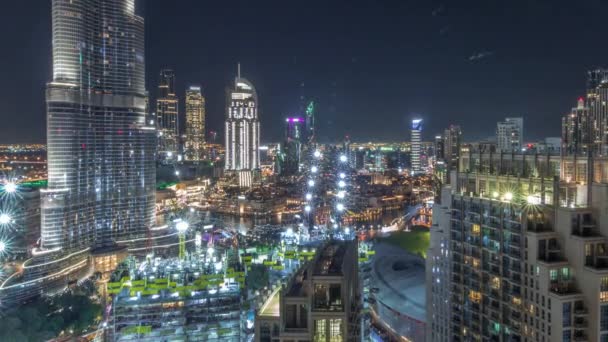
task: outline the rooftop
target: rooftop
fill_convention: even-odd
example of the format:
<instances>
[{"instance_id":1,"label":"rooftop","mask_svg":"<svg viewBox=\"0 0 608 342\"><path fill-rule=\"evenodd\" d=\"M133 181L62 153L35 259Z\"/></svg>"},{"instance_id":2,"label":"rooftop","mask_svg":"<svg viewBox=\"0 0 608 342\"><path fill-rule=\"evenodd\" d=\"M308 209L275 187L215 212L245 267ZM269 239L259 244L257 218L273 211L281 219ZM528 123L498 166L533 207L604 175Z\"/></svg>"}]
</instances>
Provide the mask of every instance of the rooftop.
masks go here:
<instances>
[{"instance_id":1,"label":"rooftop","mask_svg":"<svg viewBox=\"0 0 608 342\"><path fill-rule=\"evenodd\" d=\"M260 316L265 316L280 317L280 292L281 287L277 287L266 301L260 311Z\"/></svg>"},{"instance_id":2,"label":"rooftop","mask_svg":"<svg viewBox=\"0 0 608 342\"><path fill-rule=\"evenodd\" d=\"M319 253L320 255L314 268L314 275L342 275L342 269L344 256L347 249L347 245L343 243L335 242L331 242L324 247Z\"/></svg>"}]
</instances>

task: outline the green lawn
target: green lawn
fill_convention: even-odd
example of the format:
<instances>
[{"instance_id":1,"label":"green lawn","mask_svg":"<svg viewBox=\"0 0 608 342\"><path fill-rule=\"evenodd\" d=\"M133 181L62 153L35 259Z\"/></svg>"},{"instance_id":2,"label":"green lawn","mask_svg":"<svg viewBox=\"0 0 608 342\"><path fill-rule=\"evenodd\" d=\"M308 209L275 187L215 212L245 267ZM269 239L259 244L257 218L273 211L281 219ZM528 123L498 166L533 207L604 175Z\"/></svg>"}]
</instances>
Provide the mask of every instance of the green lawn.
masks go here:
<instances>
[{"instance_id":1,"label":"green lawn","mask_svg":"<svg viewBox=\"0 0 608 342\"><path fill-rule=\"evenodd\" d=\"M392 233L391 236L379 239L379 242L386 242L397 246L411 253L426 257L426 252L430 243L430 232L428 228L422 227L414 227L411 231L407 232L403 231Z\"/></svg>"}]
</instances>

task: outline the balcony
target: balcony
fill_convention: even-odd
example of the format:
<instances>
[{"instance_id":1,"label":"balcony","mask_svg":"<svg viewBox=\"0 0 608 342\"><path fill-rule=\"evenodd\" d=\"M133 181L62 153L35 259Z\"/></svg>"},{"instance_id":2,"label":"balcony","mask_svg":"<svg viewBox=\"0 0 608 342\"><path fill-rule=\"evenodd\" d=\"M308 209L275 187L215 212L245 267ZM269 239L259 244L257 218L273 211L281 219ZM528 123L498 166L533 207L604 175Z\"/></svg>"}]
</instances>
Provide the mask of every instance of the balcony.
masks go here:
<instances>
[{"instance_id":1,"label":"balcony","mask_svg":"<svg viewBox=\"0 0 608 342\"><path fill-rule=\"evenodd\" d=\"M550 285L550 291L553 293L560 295L566 295L577 294L578 292L574 280L569 280L567 281L560 281L552 282Z\"/></svg>"},{"instance_id":2,"label":"balcony","mask_svg":"<svg viewBox=\"0 0 608 342\"><path fill-rule=\"evenodd\" d=\"M587 326L587 322L584 318L580 317L576 317L574 321L574 325L573 323L575 329L585 329Z\"/></svg>"},{"instance_id":3,"label":"balcony","mask_svg":"<svg viewBox=\"0 0 608 342\"><path fill-rule=\"evenodd\" d=\"M608 269L608 255L599 255L594 257L592 256L586 258L585 266L597 269Z\"/></svg>"},{"instance_id":4,"label":"balcony","mask_svg":"<svg viewBox=\"0 0 608 342\"><path fill-rule=\"evenodd\" d=\"M574 311L574 315L577 316L587 316L588 314L588 310L584 307L581 305L575 305Z\"/></svg>"}]
</instances>

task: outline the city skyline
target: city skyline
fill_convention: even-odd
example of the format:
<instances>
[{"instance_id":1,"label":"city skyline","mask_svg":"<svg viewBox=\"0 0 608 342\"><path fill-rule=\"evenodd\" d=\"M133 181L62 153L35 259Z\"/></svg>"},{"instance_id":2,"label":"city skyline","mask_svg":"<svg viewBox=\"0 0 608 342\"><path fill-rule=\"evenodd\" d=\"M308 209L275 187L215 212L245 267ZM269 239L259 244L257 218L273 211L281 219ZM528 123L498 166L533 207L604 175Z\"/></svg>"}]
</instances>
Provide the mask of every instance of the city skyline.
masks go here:
<instances>
[{"instance_id":1,"label":"city skyline","mask_svg":"<svg viewBox=\"0 0 608 342\"><path fill-rule=\"evenodd\" d=\"M250 72L250 79L258 88L261 98L263 141L280 141L283 128L274 123L286 116L297 115L299 94L310 96L318 104L319 141L338 140L347 133L357 142L379 137L383 140L398 140L414 113L420 113L428 128L422 140L430 140L434 134L443 131L445 118L458 117L466 140L485 138L500 118L521 114L530 127L540 127L526 136L536 139L546 136L559 136L560 128L556 121L542 118L560 118L576 99L584 93L585 71L606 64L608 50L600 45L590 54L577 54L575 49L562 49L569 37L575 46L597 46L592 41L599 38L599 14L605 5L592 1L579 4L560 3L562 9L553 17L542 4L525 4L517 2L507 9L498 5L480 5L476 0L462 4L398 4L389 2L371 6L351 6L347 12L353 19L342 18L341 25L355 30L353 20L365 17L364 29L386 15L386 23L375 28L363 40L360 48L330 20L340 4L329 4L328 14L304 8L296 8L272 19L272 23L284 26L289 19L301 23L312 15L329 32L337 38L337 54L327 54L328 48L324 35L293 27L289 29L295 38L269 33L267 25L255 24L252 30L265 50L245 50L249 43L236 47L228 47L204 27L190 27L187 20L180 20L177 13L187 7L190 15L203 16L207 25L216 25L213 13L226 13L228 5L213 5L203 13L201 6L184 0L177 7L165 2L144 3L148 29L157 41L148 45L147 90L154 96L159 70L164 67L173 68L177 75L177 92L182 97L188 83L201 84L208 103L208 129L222 132L223 92L235 63L240 61ZM24 16L38 20L31 27L33 37L22 62L9 55L6 63L16 67L6 71L17 83L0 91L6 114L18 113L10 130L2 131L2 142L44 142L44 85L49 77L49 4L43 3L33 9L41 15ZM404 46L391 47L394 36L386 34L387 30L412 16L410 25L420 26L420 37L405 36ZM187 37L203 42L201 47L186 48L167 39L176 32L187 30ZM380 123L372 123L363 127L349 118L362 118L371 113L396 129L383 130ZM11 3L6 13L17 14L30 9L25 4ZM509 31L506 21L519 21L522 27ZM254 12L267 18L272 11L264 6ZM274 39L286 46L279 52L268 43ZM173 24L160 31L161 14ZM488 26L488 33L474 33L474 25ZM465 19L481 15L489 18L467 24ZM31 24L26 21L15 23L7 17L5 25L18 26ZM469 36L471 41L461 47L453 46ZM571 12L585 14L572 20L566 14ZM398 63L391 55L409 56ZM373 66L383 58L387 66ZM376 48L373 56L365 49L370 47ZM554 54L545 53L557 49L566 51ZM476 117L489 118L478 124ZM432 70L430 64L445 65ZM173 56L166 54L170 51L180 51ZM442 80L441 85L429 80ZM273 13L286 9L280 6ZM14 77L17 71L24 77Z\"/></svg>"}]
</instances>

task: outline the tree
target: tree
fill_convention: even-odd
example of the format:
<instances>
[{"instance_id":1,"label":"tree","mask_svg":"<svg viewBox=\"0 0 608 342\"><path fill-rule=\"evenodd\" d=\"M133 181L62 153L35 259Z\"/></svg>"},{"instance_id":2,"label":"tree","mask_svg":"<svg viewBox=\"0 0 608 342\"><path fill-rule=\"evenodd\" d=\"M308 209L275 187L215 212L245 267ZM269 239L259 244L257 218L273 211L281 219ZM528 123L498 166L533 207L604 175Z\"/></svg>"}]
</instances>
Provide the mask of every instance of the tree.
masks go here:
<instances>
[{"instance_id":1,"label":"tree","mask_svg":"<svg viewBox=\"0 0 608 342\"><path fill-rule=\"evenodd\" d=\"M255 291L268 285L269 279L269 274L267 266L262 265L258 264L251 264L251 270L247 274L247 286L250 291Z\"/></svg>"}]
</instances>

